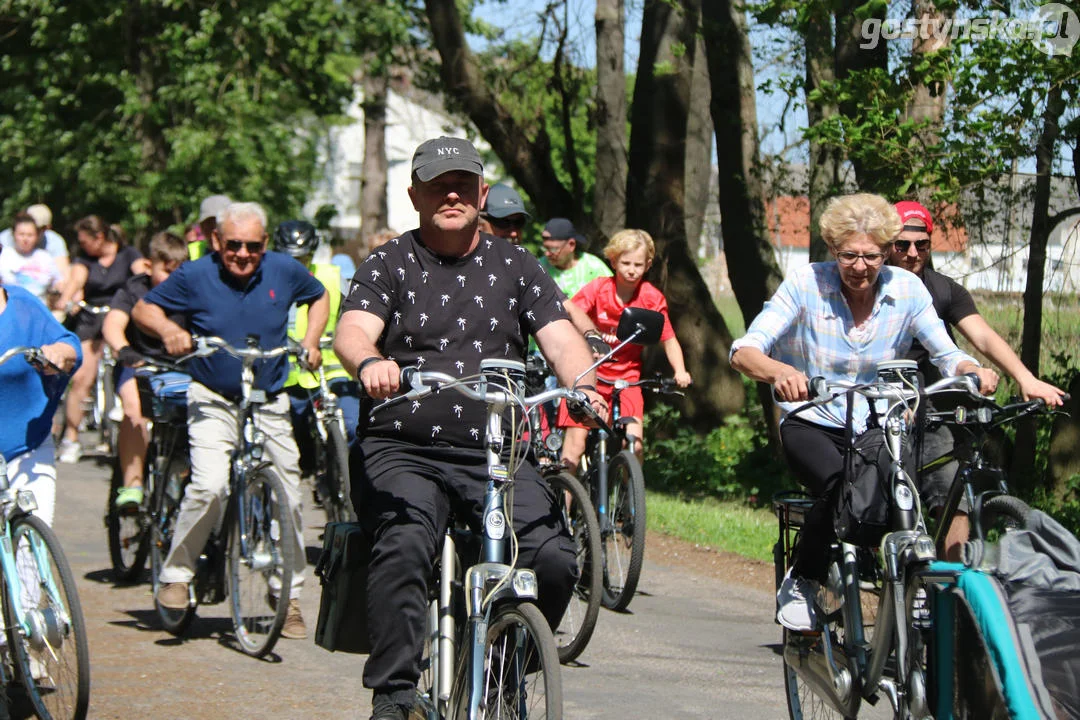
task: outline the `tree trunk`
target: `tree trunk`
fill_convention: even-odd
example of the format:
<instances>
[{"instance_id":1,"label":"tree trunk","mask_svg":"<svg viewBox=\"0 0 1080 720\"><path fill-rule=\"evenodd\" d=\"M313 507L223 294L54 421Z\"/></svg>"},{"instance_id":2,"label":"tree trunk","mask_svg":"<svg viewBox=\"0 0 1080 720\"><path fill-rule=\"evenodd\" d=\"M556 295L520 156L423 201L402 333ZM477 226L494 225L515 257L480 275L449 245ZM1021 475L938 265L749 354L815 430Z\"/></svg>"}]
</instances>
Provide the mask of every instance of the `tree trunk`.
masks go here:
<instances>
[{"instance_id":1,"label":"tree trunk","mask_svg":"<svg viewBox=\"0 0 1080 720\"><path fill-rule=\"evenodd\" d=\"M156 48L147 47L145 38L152 35L155 19L147 16L154 10L142 7L142 3L131 1L125 16L125 39L127 47L127 61L129 70L134 76L143 110L137 113L134 118L135 134L140 146L140 169L144 176L148 175L160 177L166 171L169 154L169 148L162 127L146 109L152 107L157 85L155 62ZM182 221L189 208L159 208L153 197L145 196L145 206L129 208L134 212L147 212L152 218L150 223L131 238L132 244L145 250L152 228L163 228Z\"/></svg>"},{"instance_id":2,"label":"tree trunk","mask_svg":"<svg viewBox=\"0 0 1080 720\"><path fill-rule=\"evenodd\" d=\"M698 42L695 46L695 55L692 76L686 147L685 210L687 241L691 257L697 259L700 255L701 237L705 214L708 205L711 175L713 131L710 112L711 92L704 43Z\"/></svg>"},{"instance_id":3,"label":"tree trunk","mask_svg":"<svg viewBox=\"0 0 1080 720\"><path fill-rule=\"evenodd\" d=\"M838 114L840 109L834 104L809 99L814 91L834 83L836 79L833 21L831 10L822 2L815 1L807 9L807 22L804 30L806 62L805 75L808 121L810 128ZM841 166L843 155L841 149L834 145L828 145L812 138L809 142L808 197L810 212L810 237L809 258L812 263L829 259L828 249L822 238L819 227L819 221L827 200L831 197L842 193Z\"/></svg>"},{"instance_id":4,"label":"tree trunk","mask_svg":"<svg viewBox=\"0 0 1080 720\"><path fill-rule=\"evenodd\" d=\"M459 11L455 0L425 0L425 7L433 40L441 58L440 73L445 91L463 110L535 205L539 217L563 216L572 219L577 227L591 237L598 235L591 216L586 217L581 197L576 197L561 184L552 162L551 144L542 123L531 138L499 102L481 76L476 59L467 44Z\"/></svg>"},{"instance_id":5,"label":"tree trunk","mask_svg":"<svg viewBox=\"0 0 1080 720\"><path fill-rule=\"evenodd\" d=\"M924 40L920 33L912 41L912 52L910 64L914 92L906 112L908 119L926 124L918 131L917 140L927 152L940 143L940 129L944 121L948 81L937 79L927 81L928 69L937 70L937 64L926 56L947 48L949 41L949 34L938 36L931 31ZM913 0L913 17L924 21L927 28L941 28L948 15L936 7L932 0ZM914 189L917 200L928 205L935 187L919 187Z\"/></svg>"},{"instance_id":6,"label":"tree trunk","mask_svg":"<svg viewBox=\"0 0 1080 720\"><path fill-rule=\"evenodd\" d=\"M861 0L840 0L840 7L835 11L836 23L835 67L837 80L844 81L851 75L875 68L888 71L888 42L879 42L872 48L861 48L860 44L865 42L861 36L861 30L867 6L874 8L869 16L883 21L888 4L870 5ZM858 187L868 192L886 192L897 185L890 177L889 169L878 164L868 163L856 154L851 157ZM855 118L859 112L857 97L840 104L840 110L845 116Z\"/></svg>"},{"instance_id":7,"label":"tree trunk","mask_svg":"<svg viewBox=\"0 0 1080 720\"><path fill-rule=\"evenodd\" d=\"M1046 250L1051 230L1049 211L1054 154L1061 131L1059 122L1067 106L1060 85L1055 83L1050 86L1042 119L1043 123L1035 150L1036 167L1035 188L1033 200L1026 285L1023 297L1024 311L1021 340L1021 362L1038 376L1041 350L1042 299L1045 276ZM1018 422L1013 461L1012 478L1030 477L1035 460L1036 442L1036 421L1030 418Z\"/></svg>"},{"instance_id":8,"label":"tree trunk","mask_svg":"<svg viewBox=\"0 0 1080 720\"><path fill-rule=\"evenodd\" d=\"M696 39L700 14L699 0L683 0L675 5L659 0L647 0L643 14L641 47L631 115L631 137L627 199L627 225L647 230L655 239L657 255L653 280L667 296L671 318L697 389L686 397L687 418L698 428L714 427L726 413L738 410L744 401L741 381L725 361L731 337L688 248L686 233L684 184L686 175L687 133Z\"/></svg>"},{"instance_id":9,"label":"tree trunk","mask_svg":"<svg viewBox=\"0 0 1080 720\"><path fill-rule=\"evenodd\" d=\"M745 16L740 6L728 0L703 0L703 27L711 84L711 110L717 145L720 208L725 241L724 245L733 292L748 326L783 279L765 223L765 192L760 178L756 104L752 58ZM769 420L769 438L773 448L779 448L774 406L768 386L758 383L758 394ZM717 359L727 368L726 358L722 356ZM729 333L723 327L725 342Z\"/></svg>"},{"instance_id":10,"label":"tree trunk","mask_svg":"<svg viewBox=\"0 0 1080 720\"><path fill-rule=\"evenodd\" d=\"M595 183L593 206L596 226L603 237L609 237L625 226L627 163L627 104L624 59L625 49L624 0L597 0L595 19L597 71L596 101L594 115L596 134Z\"/></svg>"},{"instance_id":11,"label":"tree trunk","mask_svg":"<svg viewBox=\"0 0 1080 720\"><path fill-rule=\"evenodd\" d=\"M389 77L388 72L373 75L365 74L363 78L364 149L360 190L361 225L357 241L346 245L347 252L356 259L367 252L367 240L372 234L388 226L387 187L388 163L385 140Z\"/></svg>"}]
</instances>

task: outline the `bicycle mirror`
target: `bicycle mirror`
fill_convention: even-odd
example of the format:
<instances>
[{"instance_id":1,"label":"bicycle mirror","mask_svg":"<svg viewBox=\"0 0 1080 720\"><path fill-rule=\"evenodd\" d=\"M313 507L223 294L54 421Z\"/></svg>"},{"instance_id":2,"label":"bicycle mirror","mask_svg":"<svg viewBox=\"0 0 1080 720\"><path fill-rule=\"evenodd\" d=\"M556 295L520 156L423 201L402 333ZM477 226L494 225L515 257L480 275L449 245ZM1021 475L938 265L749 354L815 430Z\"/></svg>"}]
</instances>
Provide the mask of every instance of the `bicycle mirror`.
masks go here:
<instances>
[{"instance_id":1,"label":"bicycle mirror","mask_svg":"<svg viewBox=\"0 0 1080 720\"><path fill-rule=\"evenodd\" d=\"M622 311L616 332L616 336L624 342L632 337L631 343L641 345L650 345L659 342L664 326L664 316L658 312L636 307L628 307Z\"/></svg>"}]
</instances>

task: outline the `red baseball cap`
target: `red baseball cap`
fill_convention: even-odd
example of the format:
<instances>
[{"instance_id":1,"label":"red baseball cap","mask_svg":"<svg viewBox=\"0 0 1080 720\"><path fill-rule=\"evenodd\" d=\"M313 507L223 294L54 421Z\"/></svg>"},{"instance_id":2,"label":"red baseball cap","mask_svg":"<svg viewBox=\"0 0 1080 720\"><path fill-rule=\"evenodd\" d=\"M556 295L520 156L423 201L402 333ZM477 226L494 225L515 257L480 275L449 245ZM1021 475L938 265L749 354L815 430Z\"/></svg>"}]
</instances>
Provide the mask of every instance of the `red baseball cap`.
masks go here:
<instances>
[{"instance_id":1,"label":"red baseball cap","mask_svg":"<svg viewBox=\"0 0 1080 720\"><path fill-rule=\"evenodd\" d=\"M896 203L895 207L903 224L906 224L909 219L919 219L925 224L927 235L932 234L933 228L933 221L929 212L924 206L917 202L913 201L902 201Z\"/></svg>"}]
</instances>

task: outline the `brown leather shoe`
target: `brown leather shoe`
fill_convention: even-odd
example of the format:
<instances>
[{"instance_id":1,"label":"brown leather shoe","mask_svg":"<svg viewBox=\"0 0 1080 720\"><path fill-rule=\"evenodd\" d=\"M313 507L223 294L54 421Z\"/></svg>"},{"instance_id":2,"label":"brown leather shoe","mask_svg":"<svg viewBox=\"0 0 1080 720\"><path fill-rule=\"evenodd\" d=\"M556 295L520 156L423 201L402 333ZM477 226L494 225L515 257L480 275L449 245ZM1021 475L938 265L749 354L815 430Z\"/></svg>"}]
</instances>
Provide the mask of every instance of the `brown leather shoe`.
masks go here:
<instances>
[{"instance_id":1,"label":"brown leather shoe","mask_svg":"<svg viewBox=\"0 0 1080 720\"><path fill-rule=\"evenodd\" d=\"M182 611L188 608L189 604L189 583L168 583L159 587L157 595L157 602L160 606L170 610Z\"/></svg>"},{"instance_id":2,"label":"brown leather shoe","mask_svg":"<svg viewBox=\"0 0 1080 720\"><path fill-rule=\"evenodd\" d=\"M303 618L299 604L297 599L290 599L286 618L281 633L281 637L288 639L307 639L307 634L306 624Z\"/></svg>"}]
</instances>

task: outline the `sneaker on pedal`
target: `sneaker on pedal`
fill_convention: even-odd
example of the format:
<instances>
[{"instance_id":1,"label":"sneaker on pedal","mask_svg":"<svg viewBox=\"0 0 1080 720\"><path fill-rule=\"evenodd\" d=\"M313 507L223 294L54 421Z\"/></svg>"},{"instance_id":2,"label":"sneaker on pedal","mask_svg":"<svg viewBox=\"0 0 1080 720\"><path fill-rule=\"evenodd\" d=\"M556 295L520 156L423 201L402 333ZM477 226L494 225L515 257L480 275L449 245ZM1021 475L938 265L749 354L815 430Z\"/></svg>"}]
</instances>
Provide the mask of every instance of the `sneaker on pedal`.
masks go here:
<instances>
[{"instance_id":1,"label":"sneaker on pedal","mask_svg":"<svg viewBox=\"0 0 1080 720\"><path fill-rule=\"evenodd\" d=\"M66 464L75 464L80 460L82 451L79 442L65 439L59 445L57 458L58 462Z\"/></svg>"},{"instance_id":2,"label":"sneaker on pedal","mask_svg":"<svg viewBox=\"0 0 1080 720\"><path fill-rule=\"evenodd\" d=\"M813 604L818 588L817 582L793 575L792 569L789 569L783 580L777 595L778 610L776 618L779 623L790 630L806 632L814 630L816 626L816 619Z\"/></svg>"},{"instance_id":3,"label":"sneaker on pedal","mask_svg":"<svg viewBox=\"0 0 1080 720\"><path fill-rule=\"evenodd\" d=\"M117 492L115 503L118 510L123 511L134 511L142 504L144 497L143 487L122 487Z\"/></svg>"}]
</instances>

